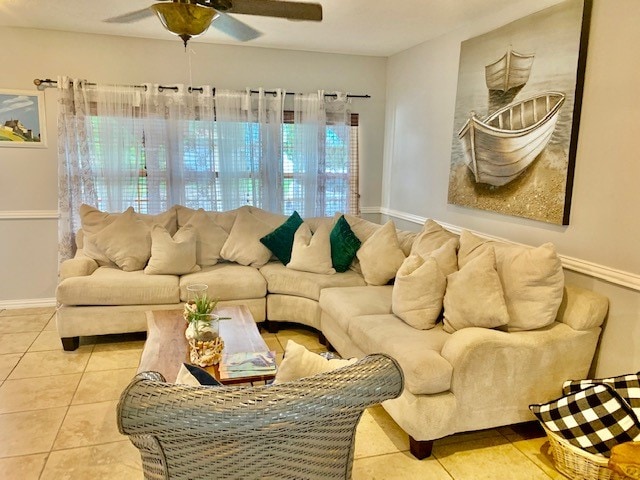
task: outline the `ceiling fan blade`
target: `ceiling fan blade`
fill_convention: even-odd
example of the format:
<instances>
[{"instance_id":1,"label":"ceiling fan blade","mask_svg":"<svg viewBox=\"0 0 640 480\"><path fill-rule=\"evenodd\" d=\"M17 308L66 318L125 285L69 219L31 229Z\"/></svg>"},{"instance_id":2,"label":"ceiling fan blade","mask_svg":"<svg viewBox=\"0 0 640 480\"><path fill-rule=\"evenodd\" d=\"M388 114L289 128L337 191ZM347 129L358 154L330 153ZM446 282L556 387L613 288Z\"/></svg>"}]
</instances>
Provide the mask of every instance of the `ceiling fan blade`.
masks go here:
<instances>
[{"instance_id":1,"label":"ceiling fan blade","mask_svg":"<svg viewBox=\"0 0 640 480\"><path fill-rule=\"evenodd\" d=\"M103 20L103 22L110 23L132 23L155 15L153 11L149 8L139 10L135 11L129 13Z\"/></svg>"},{"instance_id":2,"label":"ceiling fan blade","mask_svg":"<svg viewBox=\"0 0 640 480\"><path fill-rule=\"evenodd\" d=\"M232 0L232 6L226 13L257 15L290 19L295 20L322 21L322 5L315 3L308 3L288 1L270 0Z\"/></svg>"},{"instance_id":3,"label":"ceiling fan blade","mask_svg":"<svg viewBox=\"0 0 640 480\"><path fill-rule=\"evenodd\" d=\"M219 15L213 22L211 26L230 36L240 41L246 42L259 37L263 34L248 25L233 17L218 11Z\"/></svg>"}]
</instances>

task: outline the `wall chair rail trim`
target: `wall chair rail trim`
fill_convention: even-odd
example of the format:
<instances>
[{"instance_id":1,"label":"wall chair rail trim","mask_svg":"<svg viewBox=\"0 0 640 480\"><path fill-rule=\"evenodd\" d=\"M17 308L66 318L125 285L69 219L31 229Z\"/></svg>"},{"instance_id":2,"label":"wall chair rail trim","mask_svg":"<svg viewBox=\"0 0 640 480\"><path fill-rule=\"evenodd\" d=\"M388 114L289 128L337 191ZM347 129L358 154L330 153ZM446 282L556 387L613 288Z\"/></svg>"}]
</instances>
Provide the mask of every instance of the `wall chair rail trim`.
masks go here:
<instances>
[{"instance_id":1,"label":"wall chair rail trim","mask_svg":"<svg viewBox=\"0 0 640 480\"><path fill-rule=\"evenodd\" d=\"M57 210L22 210L16 211L0 210L0 220L22 220L45 219L58 219L60 216Z\"/></svg>"},{"instance_id":2,"label":"wall chair rail trim","mask_svg":"<svg viewBox=\"0 0 640 480\"><path fill-rule=\"evenodd\" d=\"M560 254L559 254L563 267L569 270L603 280L613 284L640 291L640 275L616 269L584 260ZM380 208L378 213L422 225L428 219L419 216L383 207ZM519 245L523 245L516 242L506 239L485 234L485 233L469 230L475 234L489 239ZM433 219L445 228L455 233L460 234L463 228Z\"/></svg>"}]
</instances>

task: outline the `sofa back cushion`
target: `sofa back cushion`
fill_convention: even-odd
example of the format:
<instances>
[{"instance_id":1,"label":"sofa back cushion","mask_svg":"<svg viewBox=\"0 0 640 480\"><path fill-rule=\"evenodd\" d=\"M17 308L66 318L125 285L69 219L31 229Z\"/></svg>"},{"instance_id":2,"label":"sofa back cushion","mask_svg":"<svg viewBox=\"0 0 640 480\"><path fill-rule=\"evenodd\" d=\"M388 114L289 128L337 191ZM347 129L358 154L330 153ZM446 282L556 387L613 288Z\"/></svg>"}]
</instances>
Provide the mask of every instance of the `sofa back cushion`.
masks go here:
<instances>
[{"instance_id":1,"label":"sofa back cushion","mask_svg":"<svg viewBox=\"0 0 640 480\"><path fill-rule=\"evenodd\" d=\"M440 225L431 219L427 219L421 231L414 240L411 247L411 254L419 254L426 257L433 251L439 248L451 240L455 239L456 248L458 246L457 235L445 229Z\"/></svg>"},{"instance_id":2,"label":"sofa back cushion","mask_svg":"<svg viewBox=\"0 0 640 480\"><path fill-rule=\"evenodd\" d=\"M271 251L264 245L259 240L272 231L273 227L258 218L245 209L240 209L237 214L234 224L229 235L220 252L222 258L226 260L248 266L259 267L267 263L271 257Z\"/></svg>"},{"instance_id":3,"label":"sofa back cushion","mask_svg":"<svg viewBox=\"0 0 640 480\"><path fill-rule=\"evenodd\" d=\"M95 243L96 234L111 224L123 214L104 212L94 207L82 203L79 210L82 232L76 240L78 248L82 248L85 254L96 261L101 266L109 266L113 267L117 266ZM177 216L175 208L171 208L165 212L156 215L144 214L134 212L134 216L146 224L149 230L155 224L160 224L172 235L176 233L177 229Z\"/></svg>"},{"instance_id":4,"label":"sofa back cushion","mask_svg":"<svg viewBox=\"0 0 640 480\"><path fill-rule=\"evenodd\" d=\"M129 207L123 214L117 217L114 221L94 235L87 237L109 260L125 271L131 271L140 270L144 268L151 254L151 239L149 226L136 215L132 207Z\"/></svg>"},{"instance_id":5,"label":"sofa back cushion","mask_svg":"<svg viewBox=\"0 0 640 480\"><path fill-rule=\"evenodd\" d=\"M563 297L564 277L561 262L552 243L547 243L537 248L515 245L483 239L465 230L461 233L458 260L460 269L488 249L493 248L495 252L498 273L503 288L510 319L508 326L509 331L521 331L541 328L551 324L555 320Z\"/></svg>"},{"instance_id":6,"label":"sofa back cushion","mask_svg":"<svg viewBox=\"0 0 640 480\"><path fill-rule=\"evenodd\" d=\"M210 215L202 209L198 209L190 218L182 228L189 227L193 230L196 240L195 247L197 264L202 267L215 265L221 257L221 251L229 235L222 225L216 221L218 217Z\"/></svg>"}]
</instances>

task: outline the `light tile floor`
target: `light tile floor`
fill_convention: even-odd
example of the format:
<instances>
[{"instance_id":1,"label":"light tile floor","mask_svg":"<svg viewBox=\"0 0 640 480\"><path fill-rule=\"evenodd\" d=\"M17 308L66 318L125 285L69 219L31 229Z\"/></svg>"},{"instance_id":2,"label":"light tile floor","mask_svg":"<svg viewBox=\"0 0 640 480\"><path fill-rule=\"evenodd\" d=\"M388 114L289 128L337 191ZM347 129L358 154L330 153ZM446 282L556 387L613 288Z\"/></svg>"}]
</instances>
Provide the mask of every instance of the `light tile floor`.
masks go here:
<instances>
[{"instance_id":1,"label":"light tile floor","mask_svg":"<svg viewBox=\"0 0 640 480\"><path fill-rule=\"evenodd\" d=\"M120 393L135 373L144 343L144 334L106 336L82 338L80 348L74 352L63 352L55 327L55 312L53 308L0 310L0 478L9 480L54 479L139 479L143 477L138 451L116 430L115 409ZM353 474L353 479L394 479L475 480L486 479L513 480L564 479L554 469L547 454L546 439L536 431L532 434L514 426L452 436L436 442L431 458L419 461L409 454L408 437L386 413L382 406L367 409L358 427ZM323 351L315 333L302 328L287 328L274 335L263 331L263 337L271 349L276 350L280 360L285 344L290 338L314 351Z\"/></svg>"}]
</instances>

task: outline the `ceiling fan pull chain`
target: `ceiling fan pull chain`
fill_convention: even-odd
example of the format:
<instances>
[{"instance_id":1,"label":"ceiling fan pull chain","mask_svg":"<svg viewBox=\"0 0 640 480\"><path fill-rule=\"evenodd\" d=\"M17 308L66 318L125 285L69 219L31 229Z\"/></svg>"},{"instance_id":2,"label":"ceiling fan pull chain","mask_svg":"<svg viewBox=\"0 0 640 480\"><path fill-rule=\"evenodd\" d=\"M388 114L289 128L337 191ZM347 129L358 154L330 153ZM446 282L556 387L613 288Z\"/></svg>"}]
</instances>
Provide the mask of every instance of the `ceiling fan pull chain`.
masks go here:
<instances>
[{"instance_id":1,"label":"ceiling fan pull chain","mask_svg":"<svg viewBox=\"0 0 640 480\"><path fill-rule=\"evenodd\" d=\"M187 52L187 49L185 45L185 53L187 54L188 58L188 66L189 78L189 82L188 84L190 89L193 85L192 76L192 54L196 54L193 48L189 48Z\"/></svg>"}]
</instances>

